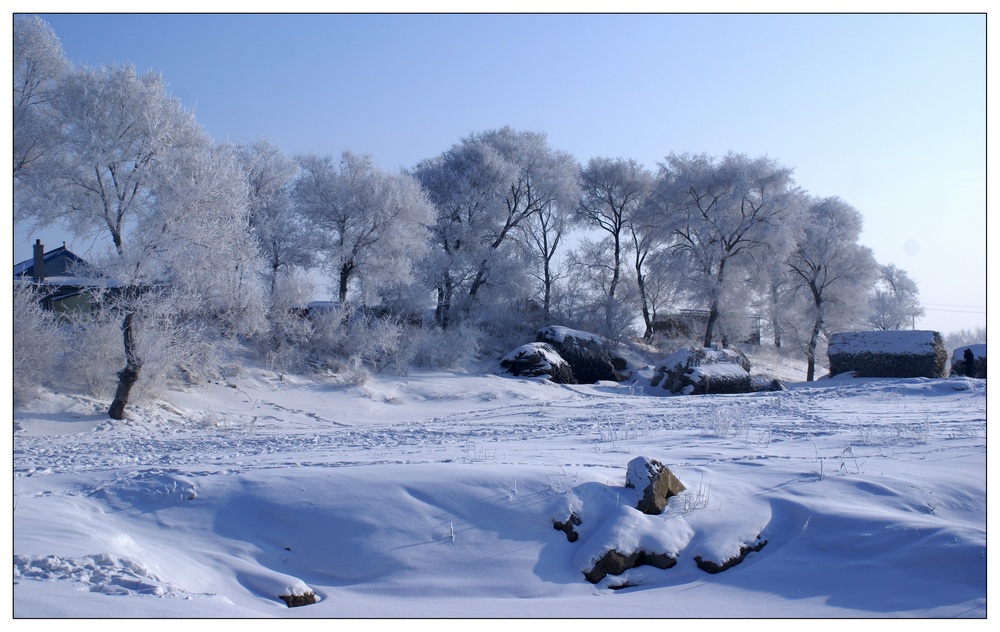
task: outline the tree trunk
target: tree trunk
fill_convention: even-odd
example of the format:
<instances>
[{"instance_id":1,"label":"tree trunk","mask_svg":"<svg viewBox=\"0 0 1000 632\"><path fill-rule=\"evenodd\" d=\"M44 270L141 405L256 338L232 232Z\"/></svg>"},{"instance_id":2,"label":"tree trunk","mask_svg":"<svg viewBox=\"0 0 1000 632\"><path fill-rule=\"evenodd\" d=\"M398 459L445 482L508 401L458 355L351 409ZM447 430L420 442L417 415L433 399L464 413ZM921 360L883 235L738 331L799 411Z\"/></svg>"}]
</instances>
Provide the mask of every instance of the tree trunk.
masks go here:
<instances>
[{"instance_id":1,"label":"tree trunk","mask_svg":"<svg viewBox=\"0 0 1000 632\"><path fill-rule=\"evenodd\" d=\"M774 344L776 349L781 349L781 326L779 321L778 292L778 287L772 284L771 293L771 307Z\"/></svg>"},{"instance_id":2,"label":"tree trunk","mask_svg":"<svg viewBox=\"0 0 1000 632\"><path fill-rule=\"evenodd\" d=\"M813 330L807 348L807 374L806 379L810 382L814 380L815 374L815 352L818 345L818 340L822 325L822 320L818 317L814 324Z\"/></svg>"},{"instance_id":3,"label":"tree trunk","mask_svg":"<svg viewBox=\"0 0 1000 632\"><path fill-rule=\"evenodd\" d=\"M710 347L712 342L714 327L719 315L718 308L718 301L714 300L710 309L705 335L703 342L704 347Z\"/></svg>"},{"instance_id":4,"label":"tree trunk","mask_svg":"<svg viewBox=\"0 0 1000 632\"><path fill-rule=\"evenodd\" d=\"M653 332L653 320L650 312L645 284L645 279L641 272L641 265L637 263L637 280L640 297L642 314L644 322L645 328L643 339L648 342L652 338Z\"/></svg>"},{"instance_id":5,"label":"tree trunk","mask_svg":"<svg viewBox=\"0 0 1000 632\"><path fill-rule=\"evenodd\" d=\"M713 336L714 327L719 315L719 295L722 290L724 278L724 274L727 258L722 258L719 264L719 269L717 274L715 296L712 301L704 341L704 347L710 347Z\"/></svg>"},{"instance_id":6,"label":"tree trunk","mask_svg":"<svg viewBox=\"0 0 1000 632\"><path fill-rule=\"evenodd\" d=\"M543 313L545 322L544 324L548 325L550 320L551 298L553 281L550 266L550 262L548 258L544 259L543 282L544 287L543 300Z\"/></svg>"},{"instance_id":7,"label":"tree trunk","mask_svg":"<svg viewBox=\"0 0 1000 632\"><path fill-rule=\"evenodd\" d=\"M446 273L444 278L443 287L438 289L438 297L435 315L438 325L444 330L448 329L450 322L450 315L451 303L453 292L453 287L450 274Z\"/></svg>"},{"instance_id":8,"label":"tree trunk","mask_svg":"<svg viewBox=\"0 0 1000 632\"><path fill-rule=\"evenodd\" d=\"M474 300L476 297L479 290L486 283L487 268L489 264L489 258L485 258L480 264L475 277L470 287L468 294L469 298Z\"/></svg>"},{"instance_id":9,"label":"tree trunk","mask_svg":"<svg viewBox=\"0 0 1000 632\"><path fill-rule=\"evenodd\" d=\"M349 280L353 269L353 263L344 263L340 269L339 282L339 296L341 305L345 305L347 297Z\"/></svg>"},{"instance_id":10,"label":"tree trunk","mask_svg":"<svg viewBox=\"0 0 1000 632\"><path fill-rule=\"evenodd\" d=\"M109 416L113 419L120 420L124 418L124 413L129 397L131 389L138 380L142 364L141 360L137 354L134 329L134 322L135 312L130 310L125 316L122 323L123 339L126 361L126 365L118 374L118 384L115 396L108 412Z\"/></svg>"},{"instance_id":11,"label":"tree trunk","mask_svg":"<svg viewBox=\"0 0 1000 632\"><path fill-rule=\"evenodd\" d=\"M609 336L614 330L614 302L616 290L619 283L620 276L621 256L621 249L619 237L616 233L614 236L614 256L612 274L612 278L609 287L606 305L606 312L605 316L606 322L606 332Z\"/></svg>"},{"instance_id":12,"label":"tree trunk","mask_svg":"<svg viewBox=\"0 0 1000 632\"><path fill-rule=\"evenodd\" d=\"M280 265L275 259L272 264L272 272L270 282L270 303L271 315L270 319L271 337L271 351L278 352L281 346L281 337L279 327L276 325L283 320L286 315L279 316L276 312L277 307L276 302L277 278Z\"/></svg>"}]
</instances>

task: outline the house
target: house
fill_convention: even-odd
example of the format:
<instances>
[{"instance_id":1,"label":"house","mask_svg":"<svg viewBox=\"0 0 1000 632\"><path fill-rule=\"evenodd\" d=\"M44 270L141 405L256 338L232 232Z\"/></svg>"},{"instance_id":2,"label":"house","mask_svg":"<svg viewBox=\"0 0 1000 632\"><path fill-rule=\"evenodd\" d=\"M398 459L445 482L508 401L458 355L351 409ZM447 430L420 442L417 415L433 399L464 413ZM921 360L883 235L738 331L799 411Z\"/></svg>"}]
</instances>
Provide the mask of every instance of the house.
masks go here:
<instances>
[{"instance_id":1,"label":"house","mask_svg":"<svg viewBox=\"0 0 1000 632\"><path fill-rule=\"evenodd\" d=\"M41 241L36 239L32 258L14 265L14 283L31 283L37 286L41 295L40 302L41 306L58 314L75 313L89 313L95 302L95 294L116 284L105 279L99 279L86 276L87 262L66 248L65 241L61 247L45 252Z\"/></svg>"}]
</instances>

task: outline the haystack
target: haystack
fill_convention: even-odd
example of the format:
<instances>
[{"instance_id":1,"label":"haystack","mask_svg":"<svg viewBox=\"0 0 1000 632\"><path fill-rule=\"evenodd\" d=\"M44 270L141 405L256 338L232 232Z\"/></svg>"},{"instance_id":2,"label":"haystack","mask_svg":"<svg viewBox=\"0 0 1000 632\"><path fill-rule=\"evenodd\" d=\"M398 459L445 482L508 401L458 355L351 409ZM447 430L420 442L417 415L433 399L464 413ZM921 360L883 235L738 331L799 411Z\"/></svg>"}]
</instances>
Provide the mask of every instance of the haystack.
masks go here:
<instances>
[{"instance_id":1,"label":"haystack","mask_svg":"<svg viewBox=\"0 0 1000 632\"><path fill-rule=\"evenodd\" d=\"M830 376L852 371L856 377L890 377L901 378L924 377L932 378L947 377L949 370L949 356L937 331L878 331L844 332L831 335L828 347Z\"/></svg>"}]
</instances>

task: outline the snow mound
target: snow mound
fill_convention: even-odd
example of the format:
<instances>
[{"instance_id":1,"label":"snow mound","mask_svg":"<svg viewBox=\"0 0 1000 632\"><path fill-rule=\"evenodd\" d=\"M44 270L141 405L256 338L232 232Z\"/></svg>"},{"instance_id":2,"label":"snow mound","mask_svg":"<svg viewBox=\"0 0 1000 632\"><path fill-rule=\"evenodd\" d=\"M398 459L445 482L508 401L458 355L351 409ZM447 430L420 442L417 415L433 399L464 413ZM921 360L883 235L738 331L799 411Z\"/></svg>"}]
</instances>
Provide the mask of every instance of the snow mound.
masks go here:
<instances>
[{"instance_id":1,"label":"snow mound","mask_svg":"<svg viewBox=\"0 0 1000 632\"><path fill-rule=\"evenodd\" d=\"M577 330L562 326L546 326L538 331L538 336L562 344L569 338L603 344L604 340L601 336L585 331Z\"/></svg>"}]
</instances>

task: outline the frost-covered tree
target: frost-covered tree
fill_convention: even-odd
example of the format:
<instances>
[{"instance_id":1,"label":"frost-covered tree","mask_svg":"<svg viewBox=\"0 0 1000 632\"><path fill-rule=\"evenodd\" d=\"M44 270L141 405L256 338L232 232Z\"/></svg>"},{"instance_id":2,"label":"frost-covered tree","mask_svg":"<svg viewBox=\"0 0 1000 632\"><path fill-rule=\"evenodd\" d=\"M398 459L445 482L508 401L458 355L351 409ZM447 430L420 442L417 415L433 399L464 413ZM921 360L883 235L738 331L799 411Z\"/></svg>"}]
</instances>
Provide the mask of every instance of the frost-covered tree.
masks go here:
<instances>
[{"instance_id":1,"label":"frost-covered tree","mask_svg":"<svg viewBox=\"0 0 1000 632\"><path fill-rule=\"evenodd\" d=\"M680 252L669 249L669 242L663 242L653 249L642 260L643 284L639 293L641 301L645 303L651 323L658 321L664 310L687 302L687 297L684 279L689 277L686 264ZM647 324L647 330L651 327Z\"/></svg>"},{"instance_id":2,"label":"frost-covered tree","mask_svg":"<svg viewBox=\"0 0 1000 632\"><path fill-rule=\"evenodd\" d=\"M414 176L419 180L438 210L437 220L432 229L432 252L425 262L424 271L428 282L436 294L435 319L438 325L446 329L451 325L453 306L457 303L460 309L466 305L464 299L481 261L490 261L489 252L492 244L503 245L503 236L498 243L491 235L500 236L499 218L503 216L502 195L505 184L516 177L515 168L492 147L469 137L437 157L424 160L415 167Z\"/></svg>"},{"instance_id":3,"label":"frost-covered tree","mask_svg":"<svg viewBox=\"0 0 1000 632\"><path fill-rule=\"evenodd\" d=\"M787 259L793 289L803 300L804 308L801 313L802 329L808 332L805 348L807 363L807 380L812 381L815 375L816 353L820 338L831 326L842 328L863 318L866 294L877 270L877 265L870 250L858 243L862 227L862 216L857 210L839 198L829 197L815 200L808 207L803 235Z\"/></svg>"},{"instance_id":4,"label":"frost-covered tree","mask_svg":"<svg viewBox=\"0 0 1000 632\"><path fill-rule=\"evenodd\" d=\"M792 314L792 309L794 286L792 278L788 273L786 262L768 257L758 267L759 279L765 284L763 301L761 301L763 314L769 323L773 344L776 349L782 348L785 329Z\"/></svg>"},{"instance_id":5,"label":"frost-covered tree","mask_svg":"<svg viewBox=\"0 0 1000 632\"><path fill-rule=\"evenodd\" d=\"M298 164L293 158L289 157L277 146L265 140L258 140L239 148L239 157L248 184L249 224L267 262L270 291L272 296L277 292L276 285L282 273L290 268L304 267L312 263L314 256L314 246L311 232L301 215L297 213L291 202L291 184L298 171Z\"/></svg>"},{"instance_id":6,"label":"frost-covered tree","mask_svg":"<svg viewBox=\"0 0 1000 632\"><path fill-rule=\"evenodd\" d=\"M600 158L591 159L582 172L583 193L578 210L580 221L607 234L607 239L598 243L605 243L608 247L610 275L606 289L606 329L610 331L614 321L615 297L622 275L623 259L631 237L641 249L636 252L636 264L640 288L643 280L642 265L649 233L637 224L634 232L629 233L633 220L643 207L653 183L652 175L635 160ZM647 333L652 326L647 317Z\"/></svg>"},{"instance_id":7,"label":"frost-covered tree","mask_svg":"<svg viewBox=\"0 0 1000 632\"><path fill-rule=\"evenodd\" d=\"M155 283L176 313L205 322L214 322L219 330L233 337L255 335L266 328L266 293L261 280L264 265L257 240L251 229L247 186L237 147L227 144L209 144L185 152L158 170L154 191L155 203L141 218L144 225L156 227L156 231L137 231L132 238L132 247L142 262L128 262L131 269L142 270L144 276L136 281Z\"/></svg>"},{"instance_id":8,"label":"frost-covered tree","mask_svg":"<svg viewBox=\"0 0 1000 632\"><path fill-rule=\"evenodd\" d=\"M107 234L119 255L124 253L124 237L130 221L153 205L152 192L157 170L187 149L205 146L210 141L192 115L167 93L161 77L154 73L138 74L132 66L108 66L99 69L81 68L68 73L50 102L55 110L50 131L58 135L61 149L56 160L47 161L45 173L32 183L33 195L17 206L20 216L31 224L61 223L77 235Z\"/></svg>"},{"instance_id":9,"label":"frost-covered tree","mask_svg":"<svg viewBox=\"0 0 1000 632\"><path fill-rule=\"evenodd\" d=\"M346 303L353 282L359 282L363 302L370 304L379 299L384 291L411 282L415 264L426 252L428 245L428 227L434 222L435 210L417 181L407 174L394 174L379 169L370 157L345 151L336 163L331 156L304 155L299 158L300 174L295 183L293 195L296 206L318 232L319 250L335 281L335 289L341 303Z\"/></svg>"},{"instance_id":10,"label":"frost-covered tree","mask_svg":"<svg viewBox=\"0 0 1000 632\"><path fill-rule=\"evenodd\" d=\"M567 296L561 306L566 322L577 328L600 333L608 341L619 342L635 336L635 310L637 302L637 293L632 275L623 274L615 281L612 259L606 255L612 250L611 237L594 232L599 239L583 238L569 254L567 265L568 287ZM611 282L618 283L613 300L609 300Z\"/></svg>"},{"instance_id":11,"label":"frost-covered tree","mask_svg":"<svg viewBox=\"0 0 1000 632\"><path fill-rule=\"evenodd\" d=\"M264 139L240 146L239 157L247 181L249 207L248 222L265 261L268 290L268 357L277 363L279 358L295 354L291 349L287 355L282 347L284 342L297 342L308 333L308 323L299 317L294 309L308 302L312 289L302 272L316 260L317 236L292 202L291 187L298 170L298 163L275 145Z\"/></svg>"},{"instance_id":12,"label":"frost-covered tree","mask_svg":"<svg viewBox=\"0 0 1000 632\"><path fill-rule=\"evenodd\" d=\"M550 320L553 301L553 294L557 281L561 278L556 265L556 255L564 236L570 231L569 212L565 207L549 205L534 217L533 221L526 224L524 230L524 240L531 248L534 256L541 268L531 274L539 284L543 319L546 321Z\"/></svg>"},{"instance_id":13,"label":"frost-covered tree","mask_svg":"<svg viewBox=\"0 0 1000 632\"><path fill-rule=\"evenodd\" d=\"M438 220L433 229L433 253L427 261L426 274L437 294L436 319L440 326L448 328L456 305L463 312L475 304L485 304L483 293L486 288L496 291L506 287L510 303L525 295L525 284L519 281L524 272L525 245L519 241L521 227L551 205L568 206L574 204L578 189L578 166L564 154L551 149L544 134L518 131L505 127L468 136L441 155L418 164L414 172L439 211Z\"/></svg>"},{"instance_id":14,"label":"frost-covered tree","mask_svg":"<svg viewBox=\"0 0 1000 632\"><path fill-rule=\"evenodd\" d=\"M789 206L796 209L791 220L796 222L797 226L791 230L786 231L789 241L784 247L759 249L754 254L754 263L750 271L753 301L760 315L769 328L775 348L782 348L785 337L785 330L790 327L790 321L794 319L802 306L795 295L796 286L787 266L787 257L797 241L803 238L802 226L809 221L808 208L816 201L801 190L789 197Z\"/></svg>"},{"instance_id":15,"label":"frost-covered tree","mask_svg":"<svg viewBox=\"0 0 1000 632\"><path fill-rule=\"evenodd\" d=\"M59 136L58 159L44 161L44 175L23 185L33 192L18 203L18 215L34 226L61 225L76 236L106 237L110 244L107 256L92 261L109 286L106 309L115 309L120 317L125 366L118 374L118 386L108 414L120 420L143 365L139 342L139 323L148 323L154 330L187 313L192 319L208 314L235 333L255 327L254 297L260 296L253 286L259 274L246 221L246 185L231 149L213 147L208 136L179 101L169 95L158 73L138 74L132 66L107 66L99 69L79 68L67 74L50 101L55 112L53 132ZM146 317L154 311L162 316L157 324Z\"/></svg>"},{"instance_id":16,"label":"frost-covered tree","mask_svg":"<svg viewBox=\"0 0 1000 632\"><path fill-rule=\"evenodd\" d=\"M919 301L919 291L917 285L904 270L891 263L879 267L878 276L870 296L871 315L869 319L869 325L878 330L898 330L912 325L916 317L922 317L925 312Z\"/></svg>"},{"instance_id":17,"label":"frost-covered tree","mask_svg":"<svg viewBox=\"0 0 1000 632\"><path fill-rule=\"evenodd\" d=\"M986 344L986 327L977 327L973 328L963 328L959 330L950 332L944 335L944 344L946 349L953 350L962 346L976 344Z\"/></svg>"},{"instance_id":18,"label":"frost-covered tree","mask_svg":"<svg viewBox=\"0 0 1000 632\"><path fill-rule=\"evenodd\" d=\"M657 186L657 197L674 206L670 224L674 248L684 252L694 274L688 280L694 300L708 308L708 318L703 344L710 347L719 317L728 310L732 319L746 305L740 305L735 297L743 291L755 253L768 248L778 253L794 242L793 233L797 228L795 199L797 195L791 170L766 157L750 158L741 154L730 153L720 160L704 155L670 155L661 166Z\"/></svg>"},{"instance_id":19,"label":"frost-covered tree","mask_svg":"<svg viewBox=\"0 0 1000 632\"><path fill-rule=\"evenodd\" d=\"M542 316L546 323L551 319L553 296L557 282L561 277L556 264L556 256L564 238L573 228L572 218L576 207L566 202L577 197L574 193L573 180L567 180L565 184L566 190L562 192L559 199L553 199L528 221L523 225L524 239L537 263L531 273L540 286L539 294L541 298ZM554 165L565 177L577 169L575 161L569 154L558 153Z\"/></svg>"},{"instance_id":20,"label":"frost-covered tree","mask_svg":"<svg viewBox=\"0 0 1000 632\"><path fill-rule=\"evenodd\" d=\"M57 36L48 24L36 16L15 15L13 37L13 171L15 178L22 178L38 160L49 155L58 143L58 136L51 120L54 114L51 104L56 88L70 69Z\"/></svg>"}]
</instances>

